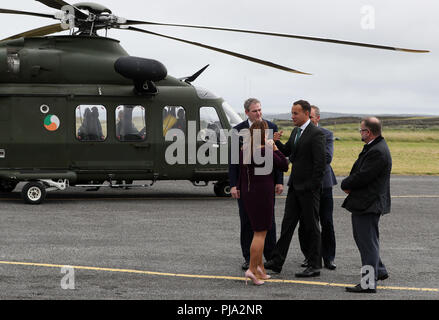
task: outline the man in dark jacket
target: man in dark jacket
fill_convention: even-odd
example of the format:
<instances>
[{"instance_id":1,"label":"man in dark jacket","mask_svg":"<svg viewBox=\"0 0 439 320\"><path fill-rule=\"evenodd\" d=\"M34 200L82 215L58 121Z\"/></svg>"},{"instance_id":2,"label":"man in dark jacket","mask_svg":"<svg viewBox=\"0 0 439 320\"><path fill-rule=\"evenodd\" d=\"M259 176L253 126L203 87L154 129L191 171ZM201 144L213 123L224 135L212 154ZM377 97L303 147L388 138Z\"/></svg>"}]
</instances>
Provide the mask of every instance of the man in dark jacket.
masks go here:
<instances>
[{"instance_id":1,"label":"man in dark jacket","mask_svg":"<svg viewBox=\"0 0 439 320\"><path fill-rule=\"evenodd\" d=\"M362 120L360 126L361 138L365 145L357 160L354 164L349 176L342 181L341 188L348 195L341 206L352 213L353 235L361 256L362 264L362 281L358 286L345 288L349 292L359 292L372 293L376 292L376 280L383 280L388 278L388 274L379 254L379 231L378 227L380 216L390 212L391 205L390 188L390 176L392 165L392 158L386 142L381 135L382 124L377 117L369 117ZM369 281L367 285L364 280L367 276Z\"/></svg>"},{"instance_id":2,"label":"man in dark jacket","mask_svg":"<svg viewBox=\"0 0 439 320\"><path fill-rule=\"evenodd\" d=\"M240 240L242 252L245 261L242 266L243 271L249 269L250 248L253 237L253 231L248 217L240 198L239 190L236 187L239 175L239 164L229 163L229 179L232 197L238 200L239 213L240 217ZM244 106L245 113L248 119L235 126L234 129L239 132L244 129L249 129L254 121L262 121L262 112L260 100L254 98L250 98L245 101ZM273 214L272 227L268 232L265 240L264 255L266 260L270 260L272 251L276 243L276 230L275 217ZM283 172L275 169L274 176L276 185L274 186L276 194L280 195L283 191ZM267 123L269 128L275 132L279 131L277 125L269 121L265 120Z\"/></svg>"},{"instance_id":3,"label":"man in dark jacket","mask_svg":"<svg viewBox=\"0 0 439 320\"><path fill-rule=\"evenodd\" d=\"M334 262L336 250L336 243L333 220L333 208L334 204L333 195L333 186L337 184L337 181L331 165L333 157L334 149L333 133L329 130L319 126L320 116L320 109L316 106L312 105L311 108L310 118L311 122L322 130L325 136L326 146L326 162L321 191L320 200L319 214L321 229L321 248L322 256L325 268L332 270L336 270L336 265ZM305 257L305 260L301 267L308 267L308 243L304 234L303 229L299 224L298 234L299 236L300 246Z\"/></svg>"},{"instance_id":4,"label":"man in dark jacket","mask_svg":"<svg viewBox=\"0 0 439 320\"><path fill-rule=\"evenodd\" d=\"M319 220L319 212L320 198L323 176L325 168L325 138L323 132L310 121L311 105L306 101L300 100L293 103L292 110L292 118L295 128L286 144L279 142L280 134L275 134L274 139L280 151L287 156L292 164L292 169L288 183L289 187L285 207L280 236L273 253L272 259L265 264L265 268L277 272L281 272L282 267L285 262L295 228L299 222L304 233L304 239L308 246L308 266L303 272L295 273L296 277L312 277L319 276L322 264L321 249L321 238Z\"/></svg>"}]
</instances>

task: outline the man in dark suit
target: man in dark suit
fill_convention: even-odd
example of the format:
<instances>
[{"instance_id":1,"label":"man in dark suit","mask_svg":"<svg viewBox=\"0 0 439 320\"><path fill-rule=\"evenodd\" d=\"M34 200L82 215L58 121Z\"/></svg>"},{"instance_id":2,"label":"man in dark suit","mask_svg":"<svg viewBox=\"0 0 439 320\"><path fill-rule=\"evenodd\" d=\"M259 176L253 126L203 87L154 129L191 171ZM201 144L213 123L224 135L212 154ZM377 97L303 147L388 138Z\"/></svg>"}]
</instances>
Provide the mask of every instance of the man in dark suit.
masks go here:
<instances>
[{"instance_id":1,"label":"man in dark suit","mask_svg":"<svg viewBox=\"0 0 439 320\"><path fill-rule=\"evenodd\" d=\"M325 165L325 138L323 132L310 121L311 106L307 101L299 100L292 105L292 120L296 127L292 132L288 141L284 146L279 140L281 134L275 134L274 139L278 148L291 160L292 168L288 184L289 187L286 202L280 237L273 252L273 258L265 264L265 268L276 272L280 272L285 261L294 231L299 221L304 231L304 239L308 244L308 256L309 266L302 272L296 273L296 277L311 277L320 275L321 263L321 238L319 220L319 209L321 188Z\"/></svg>"},{"instance_id":2,"label":"man in dark suit","mask_svg":"<svg viewBox=\"0 0 439 320\"><path fill-rule=\"evenodd\" d=\"M341 206L351 212L353 235L361 256L362 266L362 282L354 287L346 287L346 291L353 292L376 293L376 281L388 278L388 274L379 254L379 225L380 216L390 212L391 205L390 186L390 176L392 165L392 158L386 142L381 135L382 125L377 117L369 117L362 120L360 126L361 139L365 144L363 149L353 166L349 176L342 181L341 186L342 190L348 195ZM371 271L366 273L367 267ZM363 281L367 277L369 282Z\"/></svg>"},{"instance_id":3,"label":"man in dark suit","mask_svg":"<svg viewBox=\"0 0 439 320\"><path fill-rule=\"evenodd\" d=\"M330 270L335 270L336 266L334 262L335 257L336 245L335 235L333 221L333 208L334 204L332 187L337 184L337 181L331 165L334 150L333 133L329 130L319 126L320 116L320 109L316 106L312 105L311 108L310 119L313 124L321 129L325 135L326 147L326 162L322 185L322 189L320 199L319 215L321 228L321 250L324 267ZM303 229L299 224L298 232L301 249L305 257L305 260L301 267L308 267L308 244L305 240Z\"/></svg>"},{"instance_id":4,"label":"man in dark suit","mask_svg":"<svg viewBox=\"0 0 439 320\"><path fill-rule=\"evenodd\" d=\"M239 175L239 164L229 163L229 178L232 197L238 200L239 213L240 217L240 240L242 252L245 261L242 266L243 271L249 269L250 252L250 248L253 237L253 231L248 217L242 202L241 201L239 191L236 187ZM245 113L248 119L235 126L234 129L239 132L244 129L249 129L253 122L262 120L262 112L260 100L254 98L250 98L245 101L244 106ZM272 228L268 232L265 241L264 252L264 256L267 261L271 258L271 253L276 243L276 231L275 218L273 214ZM274 171L275 178L275 193L280 195L283 191L283 172L276 170ZM278 131L277 125L269 121L265 120L267 123L269 128L276 132ZM242 144L240 139L240 145Z\"/></svg>"}]
</instances>

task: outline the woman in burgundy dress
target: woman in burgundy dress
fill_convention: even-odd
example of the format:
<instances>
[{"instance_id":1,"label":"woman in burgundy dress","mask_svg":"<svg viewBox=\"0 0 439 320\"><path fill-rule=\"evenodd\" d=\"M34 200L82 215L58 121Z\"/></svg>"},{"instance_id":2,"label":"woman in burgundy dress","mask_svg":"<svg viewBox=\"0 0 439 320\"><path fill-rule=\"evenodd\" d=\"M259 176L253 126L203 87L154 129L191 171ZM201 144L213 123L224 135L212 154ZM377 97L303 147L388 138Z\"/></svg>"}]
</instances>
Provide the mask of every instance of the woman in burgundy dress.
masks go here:
<instances>
[{"instance_id":1,"label":"woman in burgundy dress","mask_svg":"<svg viewBox=\"0 0 439 320\"><path fill-rule=\"evenodd\" d=\"M254 234L250 250L250 265L245 274L246 282L249 277L255 285L260 285L264 283L261 279L268 279L270 278L265 271L262 258L266 234L271 227L272 219L274 212L275 183L273 173L274 168L286 172L288 169L288 161L282 153L277 148L272 139L267 141L268 131L268 124L264 121L255 121L250 128L250 139L244 139L244 143L240 155L240 174L237 186L239 194L249 218Z\"/></svg>"}]
</instances>

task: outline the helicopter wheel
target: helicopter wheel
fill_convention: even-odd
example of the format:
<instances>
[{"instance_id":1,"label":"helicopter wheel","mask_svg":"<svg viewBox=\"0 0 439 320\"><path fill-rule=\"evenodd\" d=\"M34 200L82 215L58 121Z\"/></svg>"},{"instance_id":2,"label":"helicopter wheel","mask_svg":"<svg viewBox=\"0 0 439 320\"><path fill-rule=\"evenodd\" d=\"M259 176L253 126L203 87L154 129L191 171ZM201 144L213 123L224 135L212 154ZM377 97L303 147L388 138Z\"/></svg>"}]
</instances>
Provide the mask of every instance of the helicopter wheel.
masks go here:
<instances>
[{"instance_id":1,"label":"helicopter wheel","mask_svg":"<svg viewBox=\"0 0 439 320\"><path fill-rule=\"evenodd\" d=\"M22 192L21 194L24 201L29 204L41 204L44 200L46 196L46 190L44 185L38 182L29 182L23 187Z\"/></svg>"},{"instance_id":2,"label":"helicopter wheel","mask_svg":"<svg viewBox=\"0 0 439 320\"><path fill-rule=\"evenodd\" d=\"M220 181L214 184L214 191L217 197L229 197L231 196L230 189L231 189L229 184L228 181Z\"/></svg>"}]
</instances>

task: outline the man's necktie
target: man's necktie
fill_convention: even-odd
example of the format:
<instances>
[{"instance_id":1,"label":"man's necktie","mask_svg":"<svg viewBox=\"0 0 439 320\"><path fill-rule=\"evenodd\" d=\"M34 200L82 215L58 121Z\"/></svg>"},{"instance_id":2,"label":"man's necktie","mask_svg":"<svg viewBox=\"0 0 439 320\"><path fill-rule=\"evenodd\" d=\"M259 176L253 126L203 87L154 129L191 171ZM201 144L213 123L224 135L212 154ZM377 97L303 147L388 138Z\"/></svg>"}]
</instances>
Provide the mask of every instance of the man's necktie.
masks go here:
<instances>
[{"instance_id":1,"label":"man's necktie","mask_svg":"<svg viewBox=\"0 0 439 320\"><path fill-rule=\"evenodd\" d=\"M296 146L299 139L301 135L302 129L300 128L298 128L298 130L296 134L295 140L294 141L294 145Z\"/></svg>"}]
</instances>

